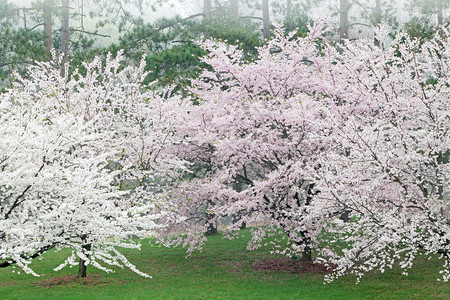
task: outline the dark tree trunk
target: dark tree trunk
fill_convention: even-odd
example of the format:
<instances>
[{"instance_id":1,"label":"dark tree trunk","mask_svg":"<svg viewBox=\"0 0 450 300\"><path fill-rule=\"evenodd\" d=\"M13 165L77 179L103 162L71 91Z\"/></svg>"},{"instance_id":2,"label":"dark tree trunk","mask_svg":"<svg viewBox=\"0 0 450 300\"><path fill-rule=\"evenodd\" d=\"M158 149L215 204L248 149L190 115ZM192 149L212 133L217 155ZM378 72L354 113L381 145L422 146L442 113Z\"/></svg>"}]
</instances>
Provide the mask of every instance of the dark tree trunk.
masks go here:
<instances>
[{"instance_id":1,"label":"dark tree trunk","mask_svg":"<svg viewBox=\"0 0 450 300\"><path fill-rule=\"evenodd\" d=\"M245 213L239 213L235 215L232 215L232 220L233 224L234 224L241 220L242 216ZM247 224L244 222L242 222L240 226L240 229L245 229L247 228Z\"/></svg>"},{"instance_id":2,"label":"dark tree trunk","mask_svg":"<svg viewBox=\"0 0 450 300\"><path fill-rule=\"evenodd\" d=\"M301 244L304 245L304 249L302 254L302 258L303 260L312 261L312 251L311 238L307 236L307 231L303 231L301 232L302 240ZM312 183L307 186L306 191L306 197L305 206L309 206L311 204L314 195L318 194L318 191L313 191L315 185L316 184ZM306 213L306 211L303 212Z\"/></svg>"},{"instance_id":3,"label":"dark tree trunk","mask_svg":"<svg viewBox=\"0 0 450 300\"><path fill-rule=\"evenodd\" d=\"M232 215L232 223L234 224L240 221L242 218L246 213L246 212L247 211L243 210L238 212L237 213ZM239 181L235 182L232 185L233 190L237 192L242 192L244 188L243 185L243 183ZM245 229L247 226L248 225L244 222L242 222L240 226L240 229Z\"/></svg>"},{"instance_id":4,"label":"dark tree trunk","mask_svg":"<svg viewBox=\"0 0 450 300\"><path fill-rule=\"evenodd\" d=\"M87 275L87 270L86 261L80 258L78 276L80 278L85 278ZM82 248L85 255L87 256L89 255L88 253L91 249L91 244L85 244L87 240L87 236L85 235L84 234L81 238L82 242Z\"/></svg>"},{"instance_id":5,"label":"dark tree trunk","mask_svg":"<svg viewBox=\"0 0 450 300\"><path fill-rule=\"evenodd\" d=\"M205 235L209 236L218 234L217 233L217 228L216 224L213 220L214 217L216 217L212 214L207 214L207 221L208 227L206 233L205 231Z\"/></svg>"},{"instance_id":6,"label":"dark tree trunk","mask_svg":"<svg viewBox=\"0 0 450 300\"><path fill-rule=\"evenodd\" d=\"M246 222L242 222L241 227L240 225L240 229L246 229L247 227L247 223Z\"/></svg>"},{"instance_id":7,"label":"dark tree trunk","mask_svg":"<svg viewBox=\"0 0 450 300\"><path fill-rule=\"evenodd\" d=\"M349 38L348 37L348 30L349 26L348 17L348 0L340 0L340 27L339 31L340 37L341 40Z\"/></svg>"},{"instance_id":8,"label":"dark tree trunk","mask_svg":"<svg viewBox=\"0 0 450 300\"><path fill-rule=\"evenodd\" d=\"M48 51L50 58L51 56L50 51L51 51L53 47L52 38L52 16L53 0L46 0L44 3L43 11L44 27L45 37L44 41L44 45L45 49Z\"/></svg>"},{"instance_id":9,"label":"dark tree trunk","mask_svg":"<svg viewBox=\"0 0 450 300\"><path fill-rule=\"evenodd\" d=\"M268 39L270 35L270 26L269 7L268 0L262 0L263 21L263 35L264 39Z\"/></svg>"},{"instance_id":10,"label":"dark tree trunk","mask_svg":"<svg viewBox=\"0 0 450 300\"><path fill-rule=\"evenodd\" d=\"M80 259L78 275L79 278L85 278L87 275L87 266L85 265L85 261L81 259Z\"/></svg>"},{"instance_id":11,"label":"dark tree trunk","mask_svg":"<svg viewBox=\"0 0 450 300\"><path fill-rule=\"evenodd\" d=\"M311 242L309 238L305 238L304 240L305 244L306 244L302 254L302 260L311 261L312 261L312 255Z\"/></svg>"},{"instance_id":12,"label":"dark tree trunk","mask_svg":"<svg viewBox=\"0 0 450 300\"><path fill-rule=\"evenodd\" d=\"M212 212L210 212L209 208L214 206L214 204L212 201L208 200L208 204L206 212L206 218L207 230L205 233L205 235L209 235L208 236L217 234L217 222L215 221L216 215Z\"/></svg>"}]
</instances>

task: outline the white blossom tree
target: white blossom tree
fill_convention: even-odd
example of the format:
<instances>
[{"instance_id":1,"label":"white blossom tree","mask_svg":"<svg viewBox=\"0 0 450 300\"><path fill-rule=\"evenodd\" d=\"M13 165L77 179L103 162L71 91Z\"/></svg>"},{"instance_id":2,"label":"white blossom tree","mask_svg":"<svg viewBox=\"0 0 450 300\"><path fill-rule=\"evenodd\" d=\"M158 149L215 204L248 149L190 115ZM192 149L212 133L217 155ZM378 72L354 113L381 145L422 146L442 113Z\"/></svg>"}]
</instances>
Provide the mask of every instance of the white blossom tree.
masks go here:
<instances>
[{"instance_id":1,"label":"white blossom tree","mask_svg":"<svg viewBox=\"0 0 450 300\"><path fill-rule=\"evenodd\" d=\"M323 250L323 258L335 266L335 272L325 278L330 281L346 273L356 274L358 279L373 268L382 272L398 263L406 276L417 255L440 255L443 262L442 279L448 281L450 273L450 197L448 187L450 171L449 157L450 153L450 58L448 32L442 30L432 41L422 44L405 34L400 34L388 45L375 46L372 42L361 40L346 44L341 56L325 71L332 80L326 84L330 100L339 99L339 102L323 99L328 111L325 117L332 122L323 127L321 138L330 145L330 149L317 160L318 167L310 170L319 193L315 198L311 215L323 221L315 221L322 232L323 244L327 245ZM350 221L346 223L334 216L343 209L350 213ZM377 41L388 40L382 30L378 30Z\"/></svg>"},{"instance_id":2,"label":"white blossom tree","mask_svg":"<svg viewBox=\"0 0 450 300\"><path fill-rule=\"evenodd\" d=\"M26 272L37 275L29 266L32 259L52 248L60 249L69 248L72 252L64 263L54 269L77 264L76 257L80 258L79 276L86 276L86 266L90 265L108 272L113 270L106 265L127 267L144 276L149 276L138 270L120 253L119 248L139 248L140 244L133 241L131 237L149 237L164 225L161 221L165 214L155 193L155 187L142 182L155 182L158 177L173 178L182 163L165 150L170 149L173 122L177 122L179 99L161 97L148 90L143 90L140 83L145 77L144 63L137 67L121 65L121 52L115 59L108 57L105 64L98 58L84 65L84 73L76 72L70 76L60 74L60 68L52 63L39 63L30 69L28 79L18 78L16 87L9 92L0 96L0 255L2 268L15 263Z\"/></svg>"}]
</instances>

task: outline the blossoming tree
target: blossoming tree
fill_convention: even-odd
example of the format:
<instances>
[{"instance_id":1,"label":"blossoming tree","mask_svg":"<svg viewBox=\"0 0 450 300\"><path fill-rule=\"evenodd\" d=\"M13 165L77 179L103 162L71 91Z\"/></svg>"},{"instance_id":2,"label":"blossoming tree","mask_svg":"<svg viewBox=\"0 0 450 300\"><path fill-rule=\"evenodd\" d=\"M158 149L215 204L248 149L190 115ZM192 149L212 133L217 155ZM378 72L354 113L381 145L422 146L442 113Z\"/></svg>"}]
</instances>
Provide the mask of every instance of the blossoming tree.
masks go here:
<instances>
[{"instance_id":1,"label":"blossoming tree","mask_svg":"<svg viewBox=\"0 0 450 300\"><path fill-rule=\"evenodd\" d=\"M28 79L18 78L16 89L0 96L0 258L2 268L14 263L26 272L37 275L29 265L32 259L53 248L59 249L68 248L73 250L67 260L55 269L77 264L76 257L80 258L79 276L86 276L86 266L90 265L108 272L112 270L106 265L127 267L143 276L149 276L138 270L120 253L119 248L139 248L140 244L133 241L132 237L152 236L164 224L158 220L164 218L165 214L155 193L156 177L173 178L183 164L165 149L170 149L173 123L178 121L176 107L180 107L178 98L164 98L142 88L140 82L145 78L144 65L123 67L120 52L115 59L108 57L105 66L99 58L84 65L85 72L61 76L59 67L51 63L40 63L31 68Z\"/></svg>"},{"instance_id":2,"label":"blossoming tree","mask_svg":"<svg viewBox=\"0 0 450 300\"><path fill-rule=\"evenodd\" d=\"M322 131L330 134L320 136L331 148L318 159L319 168L310 169L318 190L313 215L322 217L323 242L326 246L322 255L335 266L335 272L326 278L330 280L347 273L357 274L358 279L368 271L376 269L382 272L398 263L406 275L418 255L440 255L443 262L442 279L448 281L450 274L450 197L448 187L450 168L449 160L450 150L450 52L448 32L442 30L431 41L421 44L418 40L401 33L388 45L379 48L366 41L347 43L343 52L328 70L334 81L327 84L329 92L340 98L340 106L323 98L328 111L326 115L330 122ZM351 221L347 222L330 217L343 210L350 211ZM385 41L387 36L380 30L378 40Z\"/></svg>"},{"instance_id":3,"label":"blossoming tree","mask_svg":"<svg viewBox=\"0 0 450 300\"><path fill-rule=\"evenodd\" d=\"M198 80L194 80L191 92L199 102L198 106L193 107L190 115L191 121L179 127L178 132L185 132L187 143L191 146L183 158L205 167L202 175L177 188L180 197L185 199L187 216L203 211L208 218L201 230L207 231L211 224L218 225L224 216L235 216L235 222L227 225L226 232L232 232L244 223L265 223L268 227L252 228L252 240L248 247L253 250L262 244L265 236L281 231L288 236L288 247L280 248L279 252L295 254L303 253L305 259L311 260L312 238L307 220L296 213L302 210L306 216L314 191L312 183L299 171L305 166L311 164L311 159L327 147L315 136L318 128L316 124L322 118L320 105L316 98L318 75L321 64L326 64L330 57L321 56L316 43L320 41L321 27L317 25L306 38L293 39L291 35L285 36L282 27L276 30L274 39L258 49L258 58L247 64L243 52L225 43L210 40L200 44L209 54L202 60L212 68L203 72ZM240 190L232 187L240 185ZM275 243L280 247L284 243Z\"/></svg>"},{"instance_id":4,"label":"blossoming tree","mask_svg":"<svg viewBox=\"0 0 450 300\"><path fill-rule=\"evenodd\" d=\"M323 261L335 270L325 278L330 281L344 274L353 273L359 278L368 271L375 269L382 271L397 264L407 272L418 254L440 255L443 262L442 278L447 282L450 275L450 204L448 187L450 146L449 87L450 62L448 32L441 30L432 41L422 43L400 33L388 46L381 43L387 38L379 29L376 47L372 41L358 40L339 45L339 50L322 38L323 26L319 24L311 28L307 38L294 38L276 27L274 39L258 49L258 56L250 62L236 47L210 40L200 44L209 54L202 59L211 67L192 82L191 93L198 105L191 105L189 100L166 94L161 96L141 87L140 82L145 78L144 65L136 67L120 65L121 55L114 59L108 58L105 65L98 59L85 66L86 72L61 77L59 69L45 62L30 70L30 79L19 79L17 88L0 96L0 251L1 267L14 263L30 274L29 260L52 248L70 248L74 251L58 269L80 258L81 277L87 264L109 271L104 265L124 265L144 276L116 248L140 246L130 238L155 235L169 245L183 244L190 251L201 248L205 240L204 233L221 223L223 216L235 216L235 222L223 226L230 239L245 222L263 226L253 227L249 250L264 245L268 236L280 236L283 240L271 239L276 252L291 255L302 254L303 259ZM350 216L345 222L341 216L344 212Z\"/></svg>"},{"instance_id":5,"label":"blossoming tree","mask_svg":"<svg viewBox=\"0 0 450 300\"><path fill-rule=\"evenodd\" d=\"M212 67L194 82L192 91L200 103L191 115L193 119L189 124L190 138L198 157L197 163L207 162L210 166L201 178L194 179L183 191L191 206L205 210L211 217L208 223L218 223L223 215L241 215L241 220L225 227L226 233L238 229L242 222L256 222L264 225L253 229L249 250L262 245L269 232L279 232L288 237L288 242L274 241L277 252L290 255L302 252L305 259L311 259L311 249L316 250L316 258L329 264L335 271L325 279L331 280L349 272L360 276L373 269L383 271L397 263L407 272L418 254L441 254L443 261L443 280L449 279L449 200L448 187L449 165L449 52L447 32L441 30L433 41L423 44L401 33L388 45L376 46L372 41L362 40L348 42L338 49L320 39L320 25L312 28L308 37L301 39L286 38L279 29L273 40L258 50L258 58L247 64L241 52L234 47L215 41L207 41L201 45L210 52L203 60ZM386 37L379 29L377 41L385 41ZM234 183L242 183L242 191L231 188ZM341 220L344 212L350 216L348 221Z\"/></svg>"}]
</instances>

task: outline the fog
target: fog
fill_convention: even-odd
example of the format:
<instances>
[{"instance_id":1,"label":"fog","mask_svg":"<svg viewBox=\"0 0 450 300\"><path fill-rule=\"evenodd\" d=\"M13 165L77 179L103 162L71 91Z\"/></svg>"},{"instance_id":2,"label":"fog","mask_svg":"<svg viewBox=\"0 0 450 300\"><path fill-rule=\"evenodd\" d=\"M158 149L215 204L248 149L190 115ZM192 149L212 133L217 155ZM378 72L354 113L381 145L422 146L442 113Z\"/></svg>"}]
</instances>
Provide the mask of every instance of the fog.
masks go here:
<instances>
[{"instance_id":1,"label":"fog","mask_svg":"<svg viewBox=\"0 0 450 300\"><path fill-rule=\"evenodd\" d=\"M203 0L171 0L163 1L162 5L157 6L155 11L148 5L141 10L128 2L137 2L132 0L122 1L123 8L133 16L142 18L145 23L152 23L158 19L164 17L169 18L177 16L184 18L196 14L201 13L203 8ZM107 44L116 41L119 35L117 27L111 24L98 28L96 26L97 22L101 19L89 17L89 11L97 12L105 9L94 3L108 0L71 0L71 12L74 14L84 14L83 18L71 19L71 26L78 27L82 26L84 30L91 32L96 31L101 34L110 37L100 37L96 38L99 44ZM339 5L339 0L328 0L309 11L308 15L313 18L327 18L331 24L337 25L338 21L337 13ZM348 0L351 4L349 15L354 23L362 22L362 18L358 16L363 6L375 6L375 0ZM418 12L407 11L405 4L408 0L399 0L397 1L387 0L393 4L395 14L400 22L404 22ZM241 16L252 16L261 17L261 10L251 9L243 3L246 1L241 1L239 10ZM13 0L9 2L21 7L31 7L32 3L37 1L23 0ZM371 30L357 25L354 30L358 30L359 34L370 31ZM281 17L271 14L271 21L281 21ZM269 3L277 3L284 4L286 0L269 0ZM149 4L155 3L158 0L143 0ZM54 17L54 26L59 26L59 20ZM222 0L221 3L228 4L229 0ZM27 20L28 24L33 25L31 20ZM254 5L261 0L254 0ZM55 0L55 4L60 1ZM294 0L293 2L303 2ZM384 3L382 7L386 7Z\"/></svg>"}]
</instances>

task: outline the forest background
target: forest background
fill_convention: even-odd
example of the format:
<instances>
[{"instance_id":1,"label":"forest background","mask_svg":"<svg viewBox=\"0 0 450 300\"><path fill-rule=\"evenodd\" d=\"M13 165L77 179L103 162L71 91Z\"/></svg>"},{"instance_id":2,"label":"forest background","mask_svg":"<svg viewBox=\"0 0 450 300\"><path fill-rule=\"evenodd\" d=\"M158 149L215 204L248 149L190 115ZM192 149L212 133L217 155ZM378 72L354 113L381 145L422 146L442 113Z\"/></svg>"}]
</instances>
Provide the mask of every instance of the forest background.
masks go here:
<instances>
[{"instance_id":1,"label":"forest background","mask_svg":"<svg viewBox=\"0 0 450 300\"><path fill-rule=\"evenodd\" d=\"M150 72L146 84L158 79L159 86L175 84L179 90L197 75L202 67L198 58L204 54L195 42L202 38L207 37L224 40L245 50L250 60L256 47L262 45L270 37L273 23L282 23L287 32L295 29L300 37L307 33L307 25L318 19L326 19L330 29L328 39L337 42L344 38L373 37L373 28L380 24L386 26L393 36L403 29L411 35L426 39L431 37L438 23L448 28L450 22L448 16L449 0L409 0L403 1L381 0L342 0L338 1L320 0L266 0L262 1L248 0L173 0L169 1L151 0L130 0L116 1L94 0L67 0L63 1L49 0L33 1L15 0L0 0L0 86L3 90L11 86L13 71L23 72L32 62L51 59L50 50L55 49L61 52L70 63L72 69L79 67L81 62L92 60L94 56L115 53L120 49L124 49L125 57L136 65L144 55Z\"/></svg>"}]
</instances>

